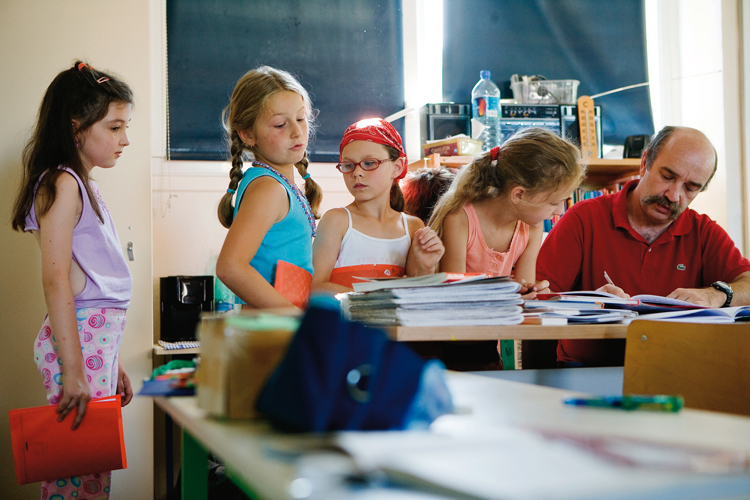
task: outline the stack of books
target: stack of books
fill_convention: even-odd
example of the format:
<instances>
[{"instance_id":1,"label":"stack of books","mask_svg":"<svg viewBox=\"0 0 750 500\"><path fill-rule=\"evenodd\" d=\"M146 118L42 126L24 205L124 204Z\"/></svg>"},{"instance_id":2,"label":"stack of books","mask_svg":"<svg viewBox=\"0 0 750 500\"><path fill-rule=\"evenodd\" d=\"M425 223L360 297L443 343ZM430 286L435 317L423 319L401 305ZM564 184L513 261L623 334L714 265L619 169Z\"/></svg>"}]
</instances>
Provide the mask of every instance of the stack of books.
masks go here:
<instances>
[{"instance_id":1,"label":"stack of books","mask_svg":"<svg viewBox=\"0 0 750 500\"><path fill-rule=\"evenodd\" d=\"M438 273L420 277L383 280L375 280L353 284L355 292L348 294L349 314L351 319L372 326L459 326L482 325L512 325L522 323L522 299L519 293L520 285L507 277L487 277L483 275L465 275L454 273Z\"/></svg>"}]
</instances>

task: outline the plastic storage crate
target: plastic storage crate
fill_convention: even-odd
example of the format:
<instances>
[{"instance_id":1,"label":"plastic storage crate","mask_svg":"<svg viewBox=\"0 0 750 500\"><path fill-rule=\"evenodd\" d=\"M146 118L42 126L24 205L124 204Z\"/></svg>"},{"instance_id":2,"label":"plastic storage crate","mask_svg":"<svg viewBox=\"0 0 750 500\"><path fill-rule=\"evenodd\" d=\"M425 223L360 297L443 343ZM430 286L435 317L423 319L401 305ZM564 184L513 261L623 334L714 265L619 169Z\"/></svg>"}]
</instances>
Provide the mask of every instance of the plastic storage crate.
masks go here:
<instances>
[{"instance_id":1,"label":"plastic storage crate","mask_svg":"<svg viewBox=\"0 0 750 500\"><path fill-rule=\"evenodd\" d=\"M518 103L527 104L574 104L577 100L577 89L580 82L577 80L538 80L536 81L523 81L511 83L511 89L513 93L513 97Z\"/></svg>"}]
</instances>

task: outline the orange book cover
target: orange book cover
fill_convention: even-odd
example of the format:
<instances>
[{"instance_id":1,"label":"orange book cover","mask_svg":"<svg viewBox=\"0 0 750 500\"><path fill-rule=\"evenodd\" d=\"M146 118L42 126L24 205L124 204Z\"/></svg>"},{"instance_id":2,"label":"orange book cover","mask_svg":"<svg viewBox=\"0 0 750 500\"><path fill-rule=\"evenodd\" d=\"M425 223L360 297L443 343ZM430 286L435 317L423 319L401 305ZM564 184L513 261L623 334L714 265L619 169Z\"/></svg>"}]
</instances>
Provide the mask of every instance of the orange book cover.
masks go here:
<instances>
[{"instance_id":1,"label":"orange book cover","mask_svg":"<svg viewBox=\"0 0 750 500\"><path fill-rule=\"evenodd\" d=\"M311 287L312 275L306 270L293 264L279 260L276 267L276 272L274 282L274 288L282 295L289 300L296 306L303 310L307 305Z\"/></svg>"},{"instance_id":2,"label":"orange book cover","mask_svg":"<svg viewBox=\"0 0 750 500\"><path fill-rule=\"evenodd\" d=\"M20 485L45 480L51 480L127 468L127 463L123 431L120 395L110 397L94 399L87 405L86 415L77 430L73 431L71 427L77 410L73 410L61 423L57 421L56 405L10 410L9 415L12 446L17 480Z\"/></svg>"},{"instance_id":3,"label":"orange book cover","mask_svg":"<svg viewBox=\"0 0 750 500\"><path fill-rule=\"evenodd\" d=\"M364 280L356 278L398 278L403 277L405 273L405 269L401 266L382 264L362 264L364 265L348 266L333 269L330 279L330 282L338 284L352 288L354 282L363 282Z\"/></svg>"}]
</instances>

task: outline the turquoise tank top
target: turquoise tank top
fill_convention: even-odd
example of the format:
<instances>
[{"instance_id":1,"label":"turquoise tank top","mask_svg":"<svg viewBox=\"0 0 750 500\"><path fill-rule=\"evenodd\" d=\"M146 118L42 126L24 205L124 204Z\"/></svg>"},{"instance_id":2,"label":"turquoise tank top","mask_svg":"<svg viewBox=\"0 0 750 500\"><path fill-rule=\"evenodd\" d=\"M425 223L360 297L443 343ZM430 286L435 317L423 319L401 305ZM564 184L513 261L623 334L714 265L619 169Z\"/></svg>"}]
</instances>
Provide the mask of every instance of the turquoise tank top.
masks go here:
<instances>
[{"instance_id":1,"label":"turquoise tank top","mask_svg":"<svg viewBox=\"0 0 750 500\"><path fill-rule=\"evenodd\" d=\"M252 181L261 176L271 176L285 188L289 202L289 210L286 216L270 228L250 263L270 284L274 283L277 260L282 260L303 268L313 274L312 257L312 230L306 214L300 202L290 186L280 177L270 170L262 167L250 167L244 173L243 178L238 186L234 211L235 218L246 189Z\"/></svg>"}]
</instances>

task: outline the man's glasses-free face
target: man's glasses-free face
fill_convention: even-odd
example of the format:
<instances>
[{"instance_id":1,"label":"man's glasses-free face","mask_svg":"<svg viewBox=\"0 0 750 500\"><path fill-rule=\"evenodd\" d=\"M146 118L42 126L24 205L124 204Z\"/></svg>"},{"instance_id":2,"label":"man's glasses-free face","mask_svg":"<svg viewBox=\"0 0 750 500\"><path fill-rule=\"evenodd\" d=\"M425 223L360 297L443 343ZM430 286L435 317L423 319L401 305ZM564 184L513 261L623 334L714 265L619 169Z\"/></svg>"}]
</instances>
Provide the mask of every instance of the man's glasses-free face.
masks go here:
<instances>
[{"instance_id":1,"label":"man's glasses-free face","mask_svg":"<svg viewBox=\"0 0 750 500\"><path fill-rule=\"evenodd\" d=\"M381 163L392 161L391 159L380 160L372 158L368 158L358 162L354 162L348 161L342 162L336 165L336 167L340 172L345 173L351 173L359 166L366 171L371 171L377 169Z\"/></svg>"}]
</instances>

